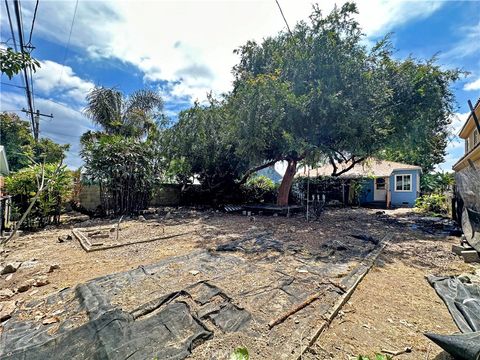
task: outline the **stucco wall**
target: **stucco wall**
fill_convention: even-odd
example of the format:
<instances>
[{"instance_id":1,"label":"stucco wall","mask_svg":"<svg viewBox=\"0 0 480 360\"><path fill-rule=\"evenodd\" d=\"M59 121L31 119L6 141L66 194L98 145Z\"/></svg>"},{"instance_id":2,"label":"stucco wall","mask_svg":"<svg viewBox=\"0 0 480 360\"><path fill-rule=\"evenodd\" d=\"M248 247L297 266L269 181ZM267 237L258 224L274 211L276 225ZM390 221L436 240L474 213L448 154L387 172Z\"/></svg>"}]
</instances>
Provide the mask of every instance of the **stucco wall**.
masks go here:
<instances>
[{"instance_id":1,"label":"stucco wall","mask_svg":"<svg viewBox=\"0 0 480 360\"><path fill-rule=\"evenodd\" d=\"M391 205L395 207L413 207L416 199L419 195L420 190L418 187L420 177L419 170L397 170L399 171L394 171L390 177L390 186L389 186L391 194ZM395 176L401 174L412 174L412 182L411 191L395 191Z\"/></svg>"}]
</instances>

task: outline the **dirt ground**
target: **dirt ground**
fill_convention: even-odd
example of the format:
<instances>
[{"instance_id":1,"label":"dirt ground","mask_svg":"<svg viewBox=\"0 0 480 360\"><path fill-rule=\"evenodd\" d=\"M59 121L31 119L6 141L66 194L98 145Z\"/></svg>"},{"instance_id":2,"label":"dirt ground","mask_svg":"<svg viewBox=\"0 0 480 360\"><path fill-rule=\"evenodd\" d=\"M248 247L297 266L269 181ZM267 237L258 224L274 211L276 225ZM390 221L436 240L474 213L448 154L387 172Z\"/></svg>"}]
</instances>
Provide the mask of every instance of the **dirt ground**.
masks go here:
<instances>
[{"instance_id":1,"label":"dirt ground","mask_svg":"<svg viewBox=\"0 0 480 360\"><path fill-rule=\"evenodd\" d=\"M33 233L25 233L9 243L2 251L2 263L21 262L20 268L15 273L0 275L0 290L9 289L14 293L12 297L1 301L15 301L18 309L28 302L101 276L137 268L176 256L188 255L200 250L214 252L223 246L235 247L227 250L232 254L254 264L289 264L288 271L303 275L302 266L343 264L345 273L355 267L376 245L386 234L393 234L393 239L337 318L304 355L304 359L345 359L360 354L371 355L382 350L400 350L408 346L413 352L396 357L400 359L449 359L423 336L423 332L453 333L457 330L446 308L425 279L427 274L443 275L470 272L474 269L450 253L451 243L458 243L458 239L442 232L435 226L403 209L383 211L364 209L328 209L317 222L307 222L300 216L286 217L259 216L249 217L218 212L184 209L145 214L145 221L127 219L122 222L126 238L133 237L137 240L147 239L167 233L179 233L176 237L86 253L75 238L59 242L59 237L72 234L72 228L92 228L100 226L115 226L115 221L82 221L81 216L66 216L62 226ZM216 342L212 340L194 350L192 358L217 358L209 350ZM229 336L229 341L221 346L224 354L242 343L242 337ZM258 350L251 358L278 358L269 351ZM269 240L259 245L247 239L266 235ZM40 278L48 278L48 284L41 286L27 286ZM322 305L314 303L308 307L313 312ZM253 284L257 279L247 279L248 271L242 280ZM272 340L256 346L268 348ZM258 272L261 277L269 276L268 267L265 273ZM186 264L176 264L177 269L187 268ZM123 306L129 308L128 300Z\"/></svg>"}]
</instances>

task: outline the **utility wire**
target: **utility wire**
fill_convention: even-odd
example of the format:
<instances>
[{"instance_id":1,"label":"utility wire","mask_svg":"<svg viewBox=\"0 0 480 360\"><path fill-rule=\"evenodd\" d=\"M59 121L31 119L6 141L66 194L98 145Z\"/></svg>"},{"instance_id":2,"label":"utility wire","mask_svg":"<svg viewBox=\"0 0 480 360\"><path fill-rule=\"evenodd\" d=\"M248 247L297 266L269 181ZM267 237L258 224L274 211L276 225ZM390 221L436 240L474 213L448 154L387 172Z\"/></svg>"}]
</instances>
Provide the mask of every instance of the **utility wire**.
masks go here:
<instances>
[{"instance_id":1,"label":"utility wire","mask_svg":"<svg viewBox=\"0 0 480 360\"><path fill-rule=\"evenodd\" d=\"M6 5L7 14L9 22L11 32L14 46L15 51L18 52L18 50L15 35L13 28L13 25L9 9L8 1L6 0L5 1L5 7Z\"/></svg>"},{"instance_id":2,"label":"utility wire","mask_svg":"<svg viewBox=\"0 0 480 360\"><path fill-rule=\"evenodd\" d=\"M291 36L292 34L292 33L289 26L287 21L285 17L281 7L278 0L275 0L278 7L280 11L282 17L285 23L289 33L290 33Z\"/></svg>"},{"instance_id":3,"label":"utility wire","mask_svg":"<svg viewBox=\"0 0 480 360\"><path fill-rule=\"evenodd\" d=\"M36 3L34 12L33 16L32 23L29 36L29 40L27 44L31 44L32 37L35 23L37 13L39 2L39 0L37 0Z\"/></svg>"},{"instance_id":4,"label":"utility wire","mask_svg":"<svg viewBox=\"0 0 480 360\"><path fill-rule=\"evenodd\" d=\"M62 63L62 68L60 74L59 81L58 79L58 84L60 84L62 79L63 74L66 60L68 53L69 48L74 24L78 6L78 0L76 0L75 9L74 7L74 12L70 28L68 39L67 43L66 43L64 55Z\"/></svg>"},{"instance_id":5,"label":"utility wire","mask_svg":"<svg viewBox=\"0 0 480 360\"><path fill-rule=\"evenodd\" d=\"M32 125L32 129L34 133L34 138L38 140L38 134L35 121L32 94L30 91L30 85L28 79L28 75L27 70L25 67L23 70L25 81L26 92ZM20 0L14 0L14 5L18 31L19 35L19 42L23 58L24 58L24 51L23 30L21 20L21 13Z\"/></svg>"},{"instance_id":6,"label":"utility wire","mask_svg":"<svg viewBox=\"0 0 480 360\"><path fill-rule=\"evenodd\" d=\"M1 82L2 85L14 87L18 88L25 89L25 86L18 85L14 84L7 83L5 82Z\"/></svg>"}]
</instances>

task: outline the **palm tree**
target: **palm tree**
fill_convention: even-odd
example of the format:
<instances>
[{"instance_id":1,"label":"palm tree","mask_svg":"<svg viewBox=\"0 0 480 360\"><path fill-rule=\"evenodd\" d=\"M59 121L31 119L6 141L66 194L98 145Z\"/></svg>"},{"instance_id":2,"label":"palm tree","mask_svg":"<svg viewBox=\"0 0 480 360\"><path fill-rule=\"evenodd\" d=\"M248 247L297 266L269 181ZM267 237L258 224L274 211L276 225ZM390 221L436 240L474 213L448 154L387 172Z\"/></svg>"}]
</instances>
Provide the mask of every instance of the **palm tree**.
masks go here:
<instances>
[{"instance_id":1,"label":"palm tree","mask_svg":"<svg viewBox=\"0 0 480 360\"><path fill-rule=\"evenodd\" d=\"M91 120L102 127L104 132L111 135L121 135L127 137L141 138L142 136L147 135L156 128L156 122L160 119L163 106L163 101L158 93L150 90L139 90L127 97L114 88L95 87L87 96L87 105L84 111Z\"/></svg>"}]
</instances>

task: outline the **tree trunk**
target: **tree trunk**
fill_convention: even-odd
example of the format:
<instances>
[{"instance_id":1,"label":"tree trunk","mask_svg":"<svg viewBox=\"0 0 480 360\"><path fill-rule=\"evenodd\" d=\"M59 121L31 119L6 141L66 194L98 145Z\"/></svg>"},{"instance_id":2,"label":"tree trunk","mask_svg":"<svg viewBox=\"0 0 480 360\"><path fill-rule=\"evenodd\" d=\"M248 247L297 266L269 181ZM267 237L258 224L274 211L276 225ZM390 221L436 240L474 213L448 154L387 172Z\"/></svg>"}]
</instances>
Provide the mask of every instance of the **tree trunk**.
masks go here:
<instances>
[{"instance_id":1,"label":"tree trunk","mask_svg":"<svg viewBox=\"0 0 480 360\"><path fill-rule=\"evenodd\" d=\"M287 168L282 180L281 184L279 188L277 200L277 205L285 206L288 205L289 195L292 184L296 173L297 163L297 159L289 159Z\"/></svg>"}]
</instances>

